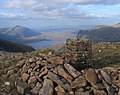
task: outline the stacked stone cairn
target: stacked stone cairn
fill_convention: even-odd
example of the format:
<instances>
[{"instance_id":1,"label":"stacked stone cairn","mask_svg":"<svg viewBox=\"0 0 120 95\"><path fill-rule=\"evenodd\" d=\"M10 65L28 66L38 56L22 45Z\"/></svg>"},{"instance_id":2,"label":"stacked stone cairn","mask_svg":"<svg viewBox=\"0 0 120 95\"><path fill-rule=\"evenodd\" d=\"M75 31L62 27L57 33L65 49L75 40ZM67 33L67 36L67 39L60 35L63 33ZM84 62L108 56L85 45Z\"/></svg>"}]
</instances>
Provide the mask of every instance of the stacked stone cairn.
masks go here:
<instances>
[{"instance_id":1,"label":"stacked stone cairn","mask_svg":"<svg viewBox=\"0 0 120 95\"><path fill-rule=\"evenodd\" d=\"M91 62L92 62L91 58L92 60L92 42L88 39L83 39L85 40L81 39L77 38L78 39L67 39L66 42L66 49L65 54L66 62L72 65L73 66L77 69L81 70L86 68L92 66Z\"/></svg>"},{"instance_id":2,"label":"stacked stone cairn","mask_svg":"<svg viewBox=\"0 0 120 95\"><path fill-rule=\"evenodd\" d=\"M79 48L77 48L80 53L81 54L77 53L78 54L76 58L80 58L82 57L82 53L81 52L85 53L85 52L89 52L87 56L86 57L86 61L85 58L84 59L83 57L84 61L79 61L73 60L72 61L73 57L71 57L72 54L70 56L70 61L67 61L59 55L55 54L51 52L45 54L39 53L39 55L38 56L34 56L28 59L24 59L19 61L16 66L16 67L21 69L18 71L20 74L20 75L16 80L15 84L17 89L18 90L16 91L22 95L120 95L120 68L107 68L97 69L89 68L82 70L77 70L74 66L75 63L71 63L74 62L78 62L79 66L84 65L80 62L86 62L83 64L87 64L89 63L87 60L91 58L91 57L88 56L91 54L91 48L90 43L88 47L86 41L82 43L80 40ZM67 48L73 46L70 46L69 42L67 39ZM70 50L70 53L72 53L75 51ZM76 40L75 39L73 43L75 43ZM75 44L79 43L79 41ZM73 49L76 51L78 50Z\"/></svg>"}]
</instances>

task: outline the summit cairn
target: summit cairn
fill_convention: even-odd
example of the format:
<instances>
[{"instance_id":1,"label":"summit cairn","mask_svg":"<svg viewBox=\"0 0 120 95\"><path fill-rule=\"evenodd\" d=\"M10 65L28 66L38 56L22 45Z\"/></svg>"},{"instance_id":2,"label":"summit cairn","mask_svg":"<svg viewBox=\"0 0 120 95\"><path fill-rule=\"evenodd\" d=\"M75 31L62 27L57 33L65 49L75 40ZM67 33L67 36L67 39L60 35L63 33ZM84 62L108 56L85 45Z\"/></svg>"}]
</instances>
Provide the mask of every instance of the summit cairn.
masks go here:
<instances>
[{"instance_id":1,"label":"summit cairn","mask_svg":"<svg viewBox=\"0 0 120 95\"><path fill-rule=\"evenodd\" d=\"M86 39L82 39L78 38L80 39L76 38L78 39L67 39L66 42L66 47L65 56L66 62L70 64L76 68L76 69L81 70L87 68L91 66L91 64L92 60L91 62L92 56L92 42L90 40Z\"/></svg>"}]
</instances>

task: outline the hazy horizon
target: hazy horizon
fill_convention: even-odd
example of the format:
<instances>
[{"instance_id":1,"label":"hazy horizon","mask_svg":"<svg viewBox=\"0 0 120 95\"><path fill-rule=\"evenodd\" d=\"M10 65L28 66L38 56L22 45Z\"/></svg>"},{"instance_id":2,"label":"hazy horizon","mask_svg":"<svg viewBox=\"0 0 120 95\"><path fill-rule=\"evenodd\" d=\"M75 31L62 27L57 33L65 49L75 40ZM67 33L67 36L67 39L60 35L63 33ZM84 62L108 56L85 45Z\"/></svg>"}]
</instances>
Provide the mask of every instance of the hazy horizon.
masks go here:
<instances>
[{"instance_id":1,"label":"hazy horizon","mask_svg":"<svg viewBox=\"0 0 120 95\"><path fill-rule=\"evenodd\" d=\"M120 0L59 0L61 1L57 0L0 0L0 27L7 27L16 25L20 25L31 28L51 27L67 27L86 26L105 25L110 25L114 24L119 23L120 17Z\"/></svg>"}]
</instances>

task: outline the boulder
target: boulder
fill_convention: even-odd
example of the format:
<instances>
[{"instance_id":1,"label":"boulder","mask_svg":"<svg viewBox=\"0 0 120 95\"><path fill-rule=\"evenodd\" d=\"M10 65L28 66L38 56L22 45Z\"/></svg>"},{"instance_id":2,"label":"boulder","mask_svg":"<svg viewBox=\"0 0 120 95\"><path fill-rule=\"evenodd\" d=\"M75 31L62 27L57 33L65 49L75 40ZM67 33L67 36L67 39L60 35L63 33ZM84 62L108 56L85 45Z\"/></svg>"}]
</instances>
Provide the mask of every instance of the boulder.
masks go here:
<instances>
[{"instance_id":1,"label":"boulder","mask_svg":"<svg viewBox=\"0 0 120 95\"><path fill-rule=\"evenodd\" d=\"M87 82L86 81L85 77L84 76L80 76L74 80L71 84L71 88L76 88L85 86Z\"/></svg>"},{"instance_id":2,"label":"boulder","mask_svg":"<svg viewBox=\"0 0 120 95\"><path fill-rule=\"evenodd\" d=\"M86 79L91 85L95 85L97 83L98 79L97 75L94 69L90 68L86 71L85 75Z\"/></svg>"},{"instance_id":3,"label":"boulder","mask_svg":"<svg viewBox=\"0 0 120 95\"><path fill-rule=\"evenodd\" d=\"M17 92L23 95L26 93L29 93L30 89L29 85L25 82L23 81L18 81L17 84Z\"/></svg>"},{"instance_id":4,"label":"boulder","mask_svg":"<svg viewBox=\"0 0 120 95\"><path fill-rule=\"evenodd\" d=\"M79 76L80 75L82 74L74 68L74 67L69 64L65 63L67 64L64 64L64 66L69 73L75 78Z\"/></svg>"},{"instance_id":5,"label":"boulder","mask_svg":"<svg viewBox=\"0 0 120 95\"><path fill-rule=\"evenodd\" d=\"M112 84L112 80L110 75L106 72L103 70L101 70L101 75L107 83Z\"/></svg>"},{"instance_id":6,"label":"boulder","mask_svg":"<svg viewBox=\"0 0 120 95\"><path fill-rule=\"evenodd\" d=\"M35 86L31 91L31 93L36 95L37 94L39 93L40 88L42 88L42 84L38 82L37 82Z\"/></svg>"},{"instance_id":7,"label":"boulder","mask_svg":"<svg viewBox=\"0 0 120 95\"><path fill-rule=\"evenodd\" d=\"M48 79L44 79L43 87L40 89L39 94L40 95L53 95L54 87L53 82L52 81Z\"/></svg>"},{"instance_id":8,"label":"boulder","mask_svg":"<svg viewBox=\"0 0 120 95\"><path fill-rule=\"evenodd\" d=\"M54 73L49 71L47 77L48 75L48 78L52 80L54 82L59 85L66 90L70 91L71 89L70 84L62 82L60 79L58 75L54 74Z\"/></svg>"},{"instance_id":9,"label":"boulder","mask_svg":"<svg viewBox=\"0 0 120 95\"><path fill-rule=\"evenodd\" d=\"M47 61L53 64L63 64L63 59L61 57L57 56L53 57L51 57L47 59Z\"/></svg>"},{"instance_id":10,"label":"boulder","mask_svg":"<svg viewBox=\"0 0 120 95\"><path fill-rule=\"evenodd\" d=\"M114 95L115 91L115 89L109 84L103 80L102 81L109 95Z\"/></svg>"},{"instance_id":11,"label":"boulder","mask_svg":"<svg viewBox=\"0 0 120 95\"><path fill-rule=\"evenodd\" d=\"M59 70L57 70L59 75L63 77L71 83L73 79L63 68L62 66L58 66L57 69Z\"/></svg>"}]
</instances>

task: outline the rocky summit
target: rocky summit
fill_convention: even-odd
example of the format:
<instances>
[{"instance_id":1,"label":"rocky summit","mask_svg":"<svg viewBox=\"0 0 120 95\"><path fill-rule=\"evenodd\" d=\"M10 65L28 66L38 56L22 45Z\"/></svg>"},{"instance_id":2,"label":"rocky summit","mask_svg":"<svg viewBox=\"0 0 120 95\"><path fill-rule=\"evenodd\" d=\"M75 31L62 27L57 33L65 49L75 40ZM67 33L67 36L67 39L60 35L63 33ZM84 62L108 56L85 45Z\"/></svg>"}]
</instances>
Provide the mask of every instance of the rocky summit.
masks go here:
<instances>
[{"instance_id":1,"label":"rocky summit","mask_svg":"<svg viewBox=\"0 0 120 95\"><path fill-rule=\"evenodd\" d=\"M89 66L89 60L91 59L91 55L85 53L89 50L89 53L91 49L87 48L87 43L82 40L80 41L81 40L77 41L80 42L84 45L86 45L86 47L82 47L81 44L77 45L77 51L79 46L79 51L81 51L76 58L79 56L80 59L76 61L72 59L76 56L70 56L68 61L68 56L66 59L66 53L56 52L49 50L43 49L39 52L40 51L34 51L30 53L25 53L20 55L22 56L17 56L18 58L17 60L13 60L15 57L12 58L8 63L4 69L3 71L1 67L0 75L2 76L1 81L3 81L3 83L1 83L0 95L120 95L120 68L114 68L108 67L110 68L104 67L106 68L96 69L92 68L91 61ZM77 62L77 66L76 64L71 62ZM81 69L82 66L84 66L84 69ZM10 54L10 56L11 56L16 54ZM84 61L82 58L80 57L84 57ZM9 64L10 62L12 63L10 66ZM14 65L12 62L17 63L15 64ZM85 57L84 52L86 55ZM82 49L80 47L81 45ZM75 49L75 44L74 47Z\"/></svg>"}]
</instances>

